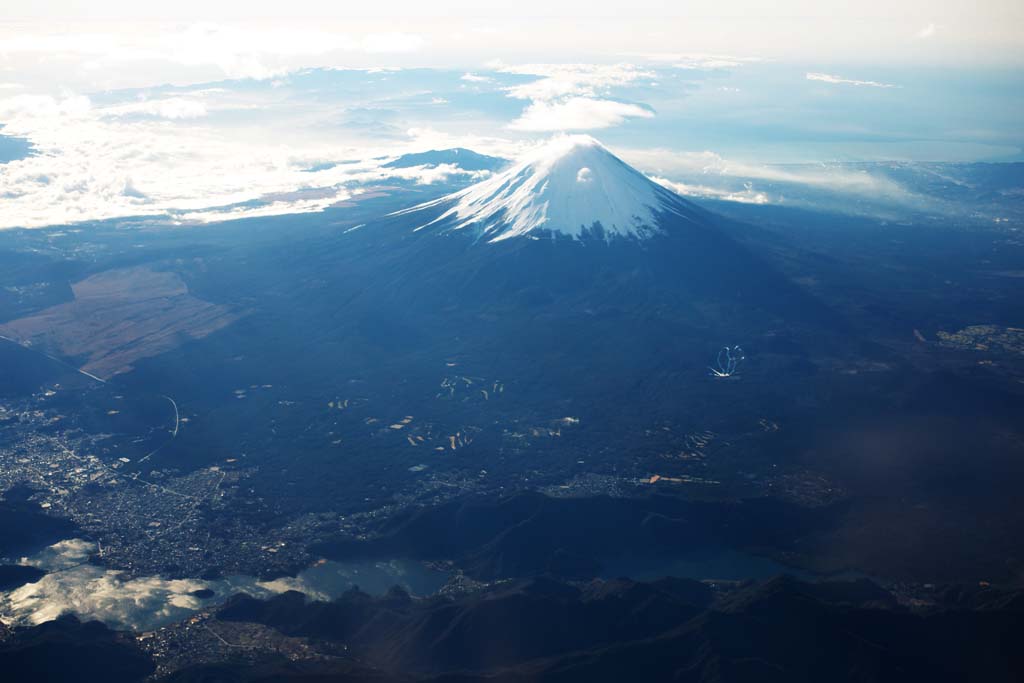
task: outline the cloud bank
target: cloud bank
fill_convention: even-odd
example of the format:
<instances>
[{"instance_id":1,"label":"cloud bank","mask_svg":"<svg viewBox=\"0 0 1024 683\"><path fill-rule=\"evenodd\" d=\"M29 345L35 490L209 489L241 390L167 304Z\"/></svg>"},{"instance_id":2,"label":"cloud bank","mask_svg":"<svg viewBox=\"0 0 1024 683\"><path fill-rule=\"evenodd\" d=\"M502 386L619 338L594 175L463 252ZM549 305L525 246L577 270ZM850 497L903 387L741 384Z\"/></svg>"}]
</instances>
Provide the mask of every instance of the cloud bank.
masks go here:
<instances>
[{"instance_id":1,"label":"cloud bank","mask_svg":"<svg viewBox=\"0 0 1024 683\"><path fill-rule=\"evenodd\" d=\"M0 619L9 624L24 625L39 624L69 612L85 619L97 619L116 629L138 631L149 630L184 619L202 608L240 592L263 598L289 590L301 591L313 599L331 600L355 584L372 593L382 593L397 583L416 593L416 584L422 581L443 583L443 575L424 577L427 572L411 562L323 563L302 572L297 576L265 581L246 576L234 576L212 581L193 579L168 579L157 576L132 577L124 572L88 564L88 559L98 551L96 544L80 539L70 539L55 544L31 557L22 558L21 562L50 572L37 582L0 594ZM191 593L201 589L213 590L216 595L212 598L199 598Z\"/></svg>"},{"instance_id":2,"label":"cloud bank","mask_svg":"<svg viewBox=\"0 0 1024 683\"><path fill-rule=\"evenodd\" d=\"M245 129L235 130L230 121L215 125L208 120L213 116L231 117L235 111L251 111L262 116L262 105L238 101L236 93L205 89L99 105L85 96L16 95L0 99L0 121L4 122L3 134L28 138L37 154L0 165L0 197L5 211L0 212L0 227L39 227L122 217L162 217L179 222L198 222L319 211L355 196L364 184L397 179L427 185L463 178L470 182L480 175L451 166L392 169L382 166L391 156L417 144L415 132L389 147L370 144L324 144L313 135L284 146L266 132L254 139ZM318 162L354 159L362 161L308 170Z\"/></svg>"},{"instance_id":3,"label":"cloud bank","mask_svg":"<svg viewBox=\"0 0 1024 683\"><path fill-rule=\"evenodd\" d=\"M129 76L138 73L145 79L146 72L187 73L192 70L216 77L268 79L301 67L338 65L352 55L386 56L416 53L429 45L428 39L420 34L397 31L372 31L361 34L308 25L268 24L246 25L200 22L182 25L157 26L142 24L128 28L115 23L64 26L47 23L23 26L0 24L0 56L20 64L38 65L50 61L77 67L83 71L82 75L103 74L105 79L123 85L151 85L152 81L138 83Z\"/></svg>"},{"instance_id":4,"label":"cloud bank","mask_svg":"<svg viewBox=\"0 0 1024 683\"><path fill-rule=\"evenodd\" d=\"M508 127L513 130L539 132L593 130L619 125L632 118L652 118L655 114L649 107L608 98L611 89L654 77L654 72L629 64L604 65L584 64L528 64L515 66L500 65L499 70L504 73L537 76L536 80L504 89L510 98L527 100L531 102Z\"/></svg>"},{"instance_id":5,"label":"cloud bank","mask_svg":"<svg viewBox=\"0 0 1024 683\"><path fill-rule=\"evenodd\" d=\"M898 88L901 86L869 80L861 80L849 79L829 74L814 72L809 72L805 75L807 80L816 81L832 84L860 86L883 88Z\"/></svg>"},{"instance_id":6,"label":"cloud bank","mask_svg":"<svg viewBox=\"0 0 1024 683\"><path fill-rule=\"evenodd\" d=\"M584 97L575 97L553 102L537 101L529 105L519 118L510 124L510 128L514 130L539 132L588 130L601 129L619 125L631 118L652 118L655 114L650 110L637 105L610 100Z\"/></svg>"}]
</instances>

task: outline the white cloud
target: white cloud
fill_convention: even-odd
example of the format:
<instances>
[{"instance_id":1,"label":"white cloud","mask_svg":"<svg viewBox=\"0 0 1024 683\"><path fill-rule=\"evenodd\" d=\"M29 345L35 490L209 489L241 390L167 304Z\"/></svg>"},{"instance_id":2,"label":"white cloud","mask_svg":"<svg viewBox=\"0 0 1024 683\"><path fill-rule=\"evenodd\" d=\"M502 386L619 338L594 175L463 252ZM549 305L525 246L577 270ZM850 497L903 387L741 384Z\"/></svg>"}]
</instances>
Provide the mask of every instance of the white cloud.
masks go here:
<instances>
[{"instance_id":1,"label":"white cloud","mask_svg":"<svg viewBox=\"0 0 1024 683\"><path fill-rule=\"evenodd\" d=\"M813 72L809 72L805 75L807 80L817 81L832 84L840 84L881 88L897 88L902 87L897 85L867 80L859 80L843 78L838 76L823 73Z\"/></svg>"},{"instance_id":2,"label":"white cloud","mask_svg":"<svg viewBox=\"0 0 1024 683\"><path fill-rule=\"evenodd\" d=\"M500 70L506 73L541 76L538 80L506 89L510 96L519 99L527 99L544 101L571 96L594 96L607 93L611 87L625 85L640 79L650 79L655 77L654 72L629 64L602 65L598 64L526 64L513 66L501 66Z\"/></svg>"},{"instance_id":3,"label":"white cloud","mask_svg":"<svg viewBox=\"0 0 1024 683\"><path fill-rule=\"evenodd\" d=\"M540 3L544 19L524 11L518 3L475 3L471 10L446 12L434 3L405 3L405 10L387 12L380 2L379 13L346 10L343 3L326 3L319 15L310 17L309 2L289 4L285 18L256 11L238 11L237 4L186 1L195 11L182 10L182 3L75 3L64 0L39 0L27 4L0 20L0 70L6 60L34 71L24 82L43 89L59 83L86 90L161 82L193 83L208 79L211 64L223 74L258 77L283 70L332 66L373 66L379 54L414 55L429 48L429 59L395 58L404 66L439 66L461 69L499 53L509 60L554 61L652 53L651 59L672 62L683 68L722 69L749 63L751 55L787 63L816 59L825 51L838 63L896 62L908 58L907 43L922 26L955 27L958 38L941 51L913 57L947 65L1020 63L1020 2L948 3L906 0L896 8L880 0L821 11L808 0L790 0L785 10L746 0L741 4L704 1L684 11L672 9L663 2L626 12L595 3L575 3L578 11L567 11L557 3ZM198 15L213 19L192 31L188 22ZM864 45L874 47L866 56Z\"/></svg>"},{"instance_id":4,"label":"white cloud","mask_svg":"<svg viewBox=\"0 0 1024 683\"><path fill-rule=\"evenodd\" d=\"M422 185L429 185L441 182L446 182L457 176L463 177L469 181L477 181L488 177L491 173L487 171L466 171L454 164L439 164L432 167L422 166L394 169L389 169L383 178L388 177L410 180Z\"/></svg>"},{"instance_id":5,"label":"white cloud","mask_svg":"<svg viewBox=\"0 0 1024 683\"><path fill-rule=\"evenodd\" d=\"M848 188L857 188L865 192L877 192L883 188L874 177L865 172L841 171L823 164L811 169L747 163L728 159L712 151L690 152L655 148L627 150L623 152L624 158L638 167L655 175L673 174L711 178L718 177L727 177L809 185L833 186L842 185Z\"/></svg>"},{"instance_id":6,"label":"white cloud","mask_svg":"<svg viewBox=\"0 0 1024 683\"><path fill-rule=\"evenodd\" d=\"M325 197L310 199L279 200L256 206L217 207L183 212L172 212L171 216L174 221L180 223L207 223L222 222L250 218L306 213L313 213L321 211L337 203L351 198L359 192L350 192L340 189L338 191Z\"/></svg>"},{"instance_id":7,"label":"white cloud","mask_svg":"<svg viewBox=\"0 0 1024 683\"><path fill-rule=\"evenodd\" d=\"M629 64L602 65L598 64L529 64L510 66L496 63L497 70L508 73L541 76L537 80L505 89L509 97L531 100L531 104L509 125L509 129L536 132L602 129L620 124L631 118L650 118L655 115L651 110L635 104L606 99L613 87L625 85L641 79L653 79L654 73Z\"/></svg>"},{"instance_id":8,"label":"white cloud","mask_svg":"<svg viewBox=\"0 0 1024 683\"><path fill-rule=\"evenodd\" d=\"M29 138L39 153L0 166L0 195L4 196L4 210L0 215L0 227L31 227L134 215L162 215L172 211L227 205L259 198L263 194L292 190L316 179L304 177L295 159L302 154L270 143L257 143L224 135L222 130L205 127L185 126L186 117L201 113L196 105L170 100L140 102L95 109L85 97L18 96L0 101L0 115L7 124L5 132ZM132 113L149 113L153 119L134 120L124 117Z\"/></svg>"},{"instance_id":9,"label":"white cloud","mask_svg":"<svg viewBox=\"0 0 1024 683\"><path fill-rule=\"evenodd\" d=\"M213 68L228 78L271 78L301 67L336 65L336 57L354 54L374 55L414 53L428 44L422 35L399 32L371 32L360 35L310 26L257 24L241 25L198 22L184 26L140 25L129 31L114 24L107 30L97 30L89 24L71 28L41 24L26 26L0 24L0 55L7 59L28 58L35 69L46 63L60 64L60 81L65 82L67 73L96 74L104 82L123 82L128 73L140 71L150 77L159 69L164 73L188 73L192 70Z\"/></svg>"},{"instance_id":10,"label":"white cloud","mask_svg":"<svg viewBox=\"0 0 1024 683\"><path fill-rule=\"evenodd\" d=\"M400 561L347 564L327 563L305 570L297 576L265 581L249 576L233 576L211 581L192 579L169 579L158 576L133 576L123 571L109 569L86 562L98 549L96 544L80 539L70 539L54 545L31 557L22 558L21 563L51 572L38 581L7 592L0 592L0 619L7 624L27 625L44 623L68 612L85 619L98 619L114 629L141 631L149 630L181 620L210 604L210 599L197 598L192 592L208 588L215 593L214 602L240 592L263 598L289 590L298 590L315 600L331 600L349 587L357 583L365 590L383 590L395 584L407 585L410 566Z\"/></svg>"},{"instance_id":11,"label":"white cloud","mask_svg":"<svg viewBox=\"0 0 1024 683\"><path fill-rule=\"evenodd\" d=\"M201 118L207 115L207 106L200 100L178 97L156 100L147 100L121 105L104 108L101 113L108 116L118 117L134 115L147 115L172 120Z\"/></svg>"},{"instance_id":12,"label":"white cloud","mask_svg":"<svg viewBox=\"0 0 1024 683\"><path fill-rule=\"evenodd\" d=\"M0 612L6 621L16 623L39 624L56 618L67 611L86 617L101 619L114 628L142 629L183 618L201 607L203 602L189 593L207 586L203 582L192 580L170 580L157 577L130 578L123 572L105 569L85 562L97 549L95 544L79 539L71 539L54 545L33 557L23 559L23 563L42 568L51 572L38 581L0 595Z\"/></svg>"},{"instance_id":13,"label":"white cloud","mask_svg":"<svg viewBox=\"0 0 1024 683\"><path fill-rule=\"evenodd\" d=\"M38 154L0 166L0 192L5 198L0 227L22 226L29 227L132 215L157 215L171 210L230 204L298 186L298 170L289 164L289 151L265 144L247 144L212 128L184 127L178 121L201 112L196 105L177 100L146 101L102 108L93 107L86 97L19 96L0 100L0 115L7 125L4 131L30 139ZM149 113L155 118L140 121L123 118L130 113Z\"/></svg>"},{"instance_id":14,"label":"white cloud","mask_svg":"<svg viewBox=\"0 0 1024 683\"><path fill-rule=\"evenodd\" d=\"M8 127L15 129L22 120L33 119L81 118L91 110L91 103L87 97L70 95L62 98L57 98L46 95L19 95L0 100L0 116Z\"/></svg>"},{"instance_id":15,"label":"white cloud","mask_svg":"<svg viewBox=\"0 0 1024 683\"><path fill-rule=\"evenodd\" d=\"M319 212L339 203L362 195L362 188L347 189L340 187L331 193L313 192L314 197L303 199L303 192L285 193L294 196L255 206L215 207L200 210L172 213L172 217L175 221L189 223L209 223L259 217ZM453 164L441 164L433 167L419 166L404 168L383 168L347 173L343 176L344 182L350 185L388 181L393 179L408 180L420 185L430 185L448 181L455 177L462 177L473 183L490 175L489 171L466 171Z\"/></svg>"},{"instance_id":16,"label":"white cloud","mask_svg":"<svg viewBox=\"0 0 1024 683\"><path fill-rule=\"evenodd\" d=\"M727 159L712 151L688 152L656 148L624 150L621 157L648 174L654 180L684 195L712 197L749 203L780 203L827 206L843 211L867 207L896 206L917 208L934 207L935 201L911 191L896 181L881 175L839 164L789 165L771 165L748 163ZM859 201L851 202L849 197L856 197Z\"/></svg>"},{"instance_id":17,"label":"white cloud","mask_svg":"<svg viewBox=\"0 0 1024 683\"><path fill-rule=\"evenodd\" d=\"M929 23L921 29L915 34L918 39L926 39L930 38L935 35L937 27L934 23Z\"/></svg>"},{"instance_id":18,"label":"white cloud","mask_svg":"<svg viewBox=\"0 0 1024 683\"><path fill-rule=\"evenodd\" d=\"M418 35L398 32L390 32L386 33L375 33L365 36L360 43L362 50L371 54L388 53L402 53L415 52L426 45L426 41L423 37Z\"/></svg>"},{"instance_id":19,"label":"white cloud","mask_svg":"<svg viewBox=\"0 0 1024 683\"><path fill-rule=\"evenodd\" d=\"M636 53L634 56L653 62L670 63L674 68L690 70L714 70L736 68L749 64L762 61L759 57L741 56L701 53Z\"/></svg>"},{"instance_id":20,"label":"white cloud","mask_svg":"<svg viewBox=\"0 0 1024 683\"><path fill-rule=\"evenodd\" d=\"M630 118L653 118L653 112L637 105L610 100L598 99L587 97L574 97L556 102L536 101L527 107L518 119L509 124L509 128L522 131L561 131L601 129L618 125Z\"/></svg>"},{"instance_id":21,"label":"white cloud","mask_svg":"<svg viewBox=\"0 0 1024 683\"><path fill-rule=\"evenodd\" d=\"M78 565L88 560L89 556L97 550L97 545L83 539L66 539L43 549L30 558L21 558L21 564L29 564L45 571L55 571L68 569Z\"/></svg>"},{"instance_id":22,"label":"white cloud","mask_svg":"<svg viewBox=\"0 0 1024 683\"><path fill-rule=\"evenodd\" d=\"M748 185L742 190L736 191L713 187L705 185L697 185L680 182L675 182L661 177L651 176L651 180L683 196L694 197L712 198L741 203L754 204L766 204L770 202L768 195L764 192L756 191Z\"/></svg>"},{"instance_id":23,"label":"white cloud","mask_svg":"<svg viewBox=\"0 0 1024 683\"><path fill-rule=\"evenodd\" d=\"M277 134L254 135L234 124L218 125L203 116L210 110L259 107L232 90L205 89L171 97L153 98L96 106L86 97L69 95L63 98L22 94L0 99L0 120L5 121L4 133L29 138L38 154L0 165L0 194L3 198L0 227L36 227L131 216L152 216L180 222L207 222L261 216L320 211L356 195L363 185L394 179L426 185L462 178L473 181L481 175L452 166L393 169L383 167L381 157L396 147L367 146L356 137L350 144L327 143L318 135L296 137L285 144ZM399 152L425 148L424 141L437 135L414 129ZM314 165L353 158L365 161L311 170ZM315 120L316 113L304 109L305 124ZM337 116L335 107L326 107L323 116ZM280 124L270 131L290 132Z\"/></svg>"},{"instance_id":24,"label":"white cloud","mask_svg":"<svg viewBox=\"0 0 1024 683\"><path fill-rule=\"evenodd\" d=\"M461 76L461 80L469 82L479 83L490 82L493 80L491 77L483 76L468 72Z\"/></svg>"}]
</instances>

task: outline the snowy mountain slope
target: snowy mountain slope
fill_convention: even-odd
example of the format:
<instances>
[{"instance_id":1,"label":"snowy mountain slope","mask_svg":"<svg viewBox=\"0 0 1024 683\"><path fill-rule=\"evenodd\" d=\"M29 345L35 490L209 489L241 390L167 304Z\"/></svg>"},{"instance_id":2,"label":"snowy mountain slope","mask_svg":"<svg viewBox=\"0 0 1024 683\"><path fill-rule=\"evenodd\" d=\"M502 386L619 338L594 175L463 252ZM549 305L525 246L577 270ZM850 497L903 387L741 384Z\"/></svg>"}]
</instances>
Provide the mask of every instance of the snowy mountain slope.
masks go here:
<instances>
[{"instance_id":1,"label":"snowy mountain slope","mask_svg":"<svg viewBox=\"0 0 1024 683\"><path fill-rule=\"evenodd\" d=\"M399 212L395 215L414 214L429 209L443 208L441 215L416 229L434 226L444 230L476 230L483 241L496 242L522 236L561 235L576 239L647 238L664 232L668 223L679 219L694 221L698 210L694 205L654 182L615 156L591 136L560 136L527 156L507 170L454 194Z\"/></svg>"}]
</instances>

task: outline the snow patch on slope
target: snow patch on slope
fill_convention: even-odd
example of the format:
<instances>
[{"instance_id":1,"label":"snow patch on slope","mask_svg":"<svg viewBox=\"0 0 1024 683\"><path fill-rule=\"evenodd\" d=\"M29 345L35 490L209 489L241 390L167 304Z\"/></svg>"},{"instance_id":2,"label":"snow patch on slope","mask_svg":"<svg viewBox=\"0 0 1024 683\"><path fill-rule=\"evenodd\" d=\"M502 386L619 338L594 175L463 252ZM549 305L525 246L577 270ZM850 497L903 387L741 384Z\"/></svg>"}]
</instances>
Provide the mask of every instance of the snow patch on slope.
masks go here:
<instances>
[{"instance_id":1,"label":"snow patch on slope","mask_svg":"<svg viewBox=\"0 0 1024 683\"><path fill-rule=\"evenodd\" d=\"M418 230L440 223L453 230L475 228L487 242L495 242L536 232L558 233L577 239L597 236L609 240L614 237L645 238L661 233L659 217L668 214L689 218L689 205L676 194L657 184L619 159L591 136L558 136L507 170L457 193L398 213L406 214L430 207L452 205L438 217Z\"/></svg>"}]
</instances>

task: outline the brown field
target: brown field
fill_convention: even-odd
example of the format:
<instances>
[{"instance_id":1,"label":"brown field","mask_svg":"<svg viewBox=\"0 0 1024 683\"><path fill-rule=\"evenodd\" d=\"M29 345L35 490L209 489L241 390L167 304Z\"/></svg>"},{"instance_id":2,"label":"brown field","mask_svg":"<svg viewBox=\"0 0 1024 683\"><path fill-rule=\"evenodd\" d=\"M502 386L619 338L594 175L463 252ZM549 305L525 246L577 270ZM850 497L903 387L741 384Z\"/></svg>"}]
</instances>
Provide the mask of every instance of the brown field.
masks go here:
<instances>
[{"instance_id":1,"label":"brown field","mask_svg":"<svg viewBox=\"0 0 1024 683\"><path fill-rule=\"evenodd\" d=\"M158 355L191 340L200 339L234 322L241 316L224 306L210 303L192 296L183 280L175 273L154 271L144 266L103 272L73 284L74 301L48 308L36 314L0 325L0 334L54 355L70 359L85 371L103 378L130 371L137 360Z\"/></svg>"}]
</instances>

